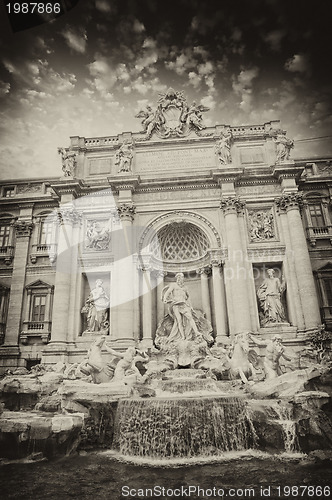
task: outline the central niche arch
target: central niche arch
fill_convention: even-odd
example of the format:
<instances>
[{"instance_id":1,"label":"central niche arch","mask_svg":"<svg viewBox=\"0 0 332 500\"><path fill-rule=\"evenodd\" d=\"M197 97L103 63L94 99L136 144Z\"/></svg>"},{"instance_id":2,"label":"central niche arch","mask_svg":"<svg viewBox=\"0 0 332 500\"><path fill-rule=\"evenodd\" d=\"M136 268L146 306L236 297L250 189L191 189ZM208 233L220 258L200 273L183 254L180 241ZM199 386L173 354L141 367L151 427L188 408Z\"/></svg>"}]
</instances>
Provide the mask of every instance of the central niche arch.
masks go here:
<instances>
[{"instance_id":1,"label":"central niche arch","mask_svg":"<svg viewBox=\"0 0 332 500\"><path fill-rule=\"evenodd\" d=\"M144 263L146 258L154 269L158 269L173 272L181 271L188 272L192 270L196 270L209 264L212 252L221 250L221 239L219 233L210 221L200 214L193 212L176 210L178 211L169 212L162 214L149 223L145 229L140 239L139 249L139 255Z\"/></svg>"},{"instance_id":2,"label":"central niche arch","mask_svg":"<svg viewBox=\"0 0 332 500\"><path fill-rule=\"evenodd\" d=\"M197 226L190 222L184 221L174 221L164 226L157 232L150 245L150 250L153 257L166 263L177 263L194 261L205 256L210 246L206 235Z\"/></svg>"}]
</instances>

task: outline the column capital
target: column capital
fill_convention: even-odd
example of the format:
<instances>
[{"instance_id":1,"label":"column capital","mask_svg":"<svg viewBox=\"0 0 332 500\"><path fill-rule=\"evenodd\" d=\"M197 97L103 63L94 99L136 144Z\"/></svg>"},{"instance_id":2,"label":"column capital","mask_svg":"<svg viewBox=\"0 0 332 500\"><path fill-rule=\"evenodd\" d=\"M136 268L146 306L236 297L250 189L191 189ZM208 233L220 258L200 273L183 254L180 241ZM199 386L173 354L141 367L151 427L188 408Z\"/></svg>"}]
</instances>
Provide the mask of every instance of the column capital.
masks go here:
<instances>
[{"instance_id":1,"label":"column capital","mask_svg":"<svg viewBox=\"0 0 332 500\"><path fill-rule=\"evenodd\" d=\"M135 212L136 214L136 209L135 205L128 203L123 203L117 207L118 214L121 221L128 221L132 222L134 220Z\"/></svg>"},{"instance_id":2,"label":"column capital","mask_svg":"<svg viewBox=\"0 0 332 500\"><path fill-rule=\"evenodd\" d=\"M204 275L208 277L211 273L211 265L209 265L204 267L203 267L196 270L196 273L201 276Z\"/></svg>"},{"instance_id":3,"label":"column capital","mask_svg":"<svg viewBox=\"0 0 332 500\"><path fill-rule=\"evenodd\" d=\"M30 237L32 232L33 226L34 225L32 221L28 220L19 220L21 219L14 221L14 227L16 231L16 237Z\"/></svg>"},{"instance_id":4,"label":"column capital","mask_svg":"<svg viewBox=\"0 0 332 500\"><path fill-rule=\"evenodd\" d=\"M75 208L71 207L66 208L64 207L60 207L57 211L56 217L59 225L67 224L76 225L80 225L82 222L82 212L77 211Z\"/></svg>"},{"instance_id":5,"label":"column capital","mask_svg":"<svg viewBox=\"0 0 332 500\"><path fill-rule=\"evenodd\" d=\"M291 210L298 210L302 208L303 206L303 198L301 194L297 193L289 193L283 195L275 200L278 210L282 212L287 212Z\"/></svg>"},{"instance_id":6,"label":"column capital","mask_svg":"<svg viewBox=\"0 0 332 500\"><path fill-rule=\"evenodd\" d=\"M245 206L245 201L243 201L238 197L229 197L227 198L223 198L221 201L220 207L223 211L225 215L231 214L233 213L238 214L242 214L244 210Z\"/></svg>"}]
</instances>

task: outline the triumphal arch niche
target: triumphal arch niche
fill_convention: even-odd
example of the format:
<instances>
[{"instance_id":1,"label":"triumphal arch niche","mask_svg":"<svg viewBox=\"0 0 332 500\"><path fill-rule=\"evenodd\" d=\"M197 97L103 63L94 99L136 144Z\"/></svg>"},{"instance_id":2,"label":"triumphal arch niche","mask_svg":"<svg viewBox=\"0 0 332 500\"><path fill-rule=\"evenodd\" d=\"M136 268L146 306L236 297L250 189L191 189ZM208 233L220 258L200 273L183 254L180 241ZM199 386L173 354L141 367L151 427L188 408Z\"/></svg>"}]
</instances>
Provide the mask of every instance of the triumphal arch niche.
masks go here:
<instances>
[{"instance_id":1,"label":"triumphal arch niche","mask_svg":"<svg viewBox=\"0 0 332 500\"><path fill-rule=\"evenodd\" d=\"M148 106L136 115L141 121L141 130L113 136L88 138L73 136L69 148L60 148L64 175L50 184L60 199L59 211L72 207L72 218L63 218L62 223L71 225L65 236L72 235L73 240L69 250L71 260L77 264L77 276L67 280L66 287L56 273L51 340L45 351L45 358L51 359L61 349L71 358L97 335L108 334L115 347L121 348L139 341L149 348L153 345L158 329L169 312L167 302L162 299L169 286L181 276L188 291L192 309L203 316L211 326L211 336L218 341L245 331L260 333L265 339L279 333L285 341L300 343L312 332L320 328L320 313L301 216L302 196L297 187L304 167L289 159L293 143L277 121L256 125L241 126L221 125L207 127L203 121L209 109L194 102L189 103L183 93L171 89L162 94L154 107ZM88 309L96 296L100 296L103 312ZM60 230L58 248L64 235Z\"/></svg>"}]
</instances>

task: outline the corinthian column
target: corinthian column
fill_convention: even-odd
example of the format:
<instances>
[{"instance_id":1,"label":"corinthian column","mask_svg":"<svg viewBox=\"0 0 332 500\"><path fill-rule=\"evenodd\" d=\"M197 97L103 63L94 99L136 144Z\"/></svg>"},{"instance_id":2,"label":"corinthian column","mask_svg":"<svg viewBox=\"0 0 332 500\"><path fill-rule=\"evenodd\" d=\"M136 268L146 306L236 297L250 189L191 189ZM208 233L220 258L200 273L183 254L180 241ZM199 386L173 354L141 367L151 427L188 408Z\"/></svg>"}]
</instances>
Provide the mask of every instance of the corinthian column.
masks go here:
<instances>
[{"instance_id":1,"label":"corinthian column","mask_svg":"<svg viewBox=\"0 0 332 500\"><path fill-rule=\"evenodd\" d=\"M121 224L121 236L117 240L118 247L116 252L119 257L114 264L111 279L111 330L112 340L118 341L123 346L135 343L135 323L135 300L137 291L135 285L136 264L135 261L133 233L132 229L135 213L135 206L131 203L121 203L118 208L118 213Z\"/></svg>"},{"instance_id":2,"label":"corinthian column","mask_svg":"<svg viewBox=\"0 0 332 500\"><path fill-rule=\"evenodd\" d=\"M302 202L302 197L297 193L290 193L282 195L276 202L278 207L281 212L286 212L292 249L294 253L294 261L300 298L306 330L316 329L320 325L321 321L317 296L310 259L305 235L301 218L300 209Z\"/></svg>"},{"instance_id":3,"label":"corinthian column","mask_svg":"<svg viewBox=\"0 0 332 500\"><path fill-rule=\"evenodd\" d=\"M61 349L61 344L65 350L65 344L69 339L67 338L70 314L73 314L69 306L73 303L73 295L75 291L71 286L74 278L73 273L76 273L76 269L73 265L73 252L76 253L77 248L74 249L75 243L73 240L73 226L81 223L82 215L72 207L60 208L58 212L58 221L59 225L57 259L54 294L51 341L45 350L52 350L56 347Z\"/></svg>"},{"instance_id":4,"label":"corinthian column","mask_svg":"<svg viewBox=\"0 0 332 500\"><path fill-rule=\"evenodd\" d=\"M229 308L230 324L230 334L233 335L245 331L251 331L251 326L250 309L247 284L248 274L244 260L244 251L242 247L241 234L238 218L238 213L244 210L245 203L238 198L233 197L229 197L221 200L221 208L224 212L227 244L228 248L228 258L225 262L224 275L225 283L228 282L232 297L228 297L228 303L231 302L231 308Z\"/></svg>"}]
</instances>

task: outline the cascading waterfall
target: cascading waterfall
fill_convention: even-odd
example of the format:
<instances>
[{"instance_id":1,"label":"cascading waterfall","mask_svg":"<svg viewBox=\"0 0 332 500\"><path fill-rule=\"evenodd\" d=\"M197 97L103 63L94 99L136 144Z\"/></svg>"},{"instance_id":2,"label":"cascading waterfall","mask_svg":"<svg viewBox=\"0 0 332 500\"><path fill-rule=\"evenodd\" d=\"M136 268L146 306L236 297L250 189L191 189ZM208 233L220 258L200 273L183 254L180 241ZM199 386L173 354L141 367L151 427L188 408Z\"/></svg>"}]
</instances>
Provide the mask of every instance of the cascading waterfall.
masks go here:
<instances>
[{"instance_id":1,"label":"cascading waterfall","mask_svg":"<svg viewBox=\"0 0 332 500\"><path fill-rule=\"evenodd\" d=\"M131 399L121 400L118 406L115 427L114 447L123 455L130 456L157 458L174 458L221 455L223 452L248 449L254 445L254 437L251 423L247 414L245 402L240 398L215 396L200 398L156 398L136 400Z\"/></svg>"},{"instance_id":2,"label":"cascading waterfall","mask_svg":"<svg viewBox=\"0 0 332 500\"><path fill-rule=\"evenodd\" d=\"M278 418L273 421L279 423L282 429L284 440L284 446L286 452L293 452L298 451L299 447L296 432L296 423L292 417L293 410L292 407L275 405L274 408Z\"/></svg>"}]
</instances>

